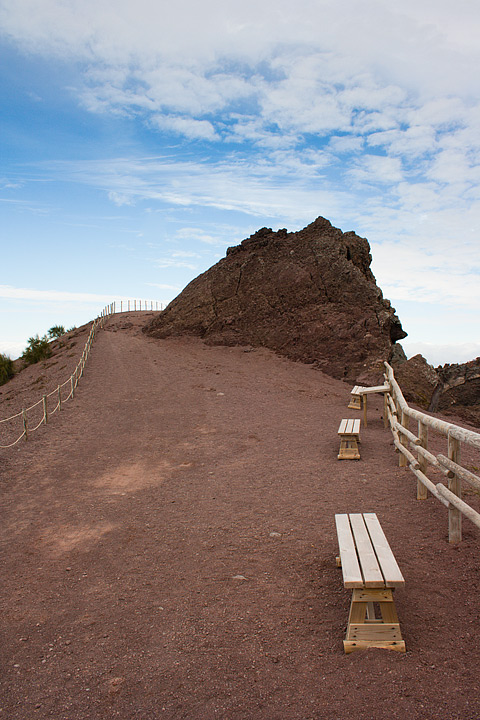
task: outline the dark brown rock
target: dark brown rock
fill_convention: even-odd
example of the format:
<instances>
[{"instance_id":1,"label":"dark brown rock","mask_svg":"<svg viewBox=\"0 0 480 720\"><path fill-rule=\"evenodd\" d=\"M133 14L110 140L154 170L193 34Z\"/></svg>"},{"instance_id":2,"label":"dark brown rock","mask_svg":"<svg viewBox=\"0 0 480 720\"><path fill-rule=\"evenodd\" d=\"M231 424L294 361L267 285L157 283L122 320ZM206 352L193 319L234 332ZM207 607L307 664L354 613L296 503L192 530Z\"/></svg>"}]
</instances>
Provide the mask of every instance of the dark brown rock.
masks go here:
<instances>
[{"instance_id":1,"label":"dark brown rock","mask_svg":"<svg viewBox=\"0 0 480 720\"><path fill-rule=\"evenodd\" d=\"M343 233L321 217L299 232L289 233L284 229L277 232L263 228L237 246L229 248L225 258L191 282L169 306L144 329L149 335L161 338L179 335L197 335L210 344L264 346L293 359L315 364L334 377L375 383L382 374L384 360L390 359L394 342L406 336L390 302L384 299L370 269L371 259L369 242L352 232Z\"/></svg>"},{"instance_id":2,"label":"dark brown rock","mask_svg":"<svg viewBox=\"0 0 480 720\"><path fill-rule=\"evenodd\" d=\"M473 360L463 364L448 364L436 368L439 381L431 400L430 411L436 411L449 412L459 416L476 426L480 426L480 356Z\"/></svg>"},{"instance_id":3,"label":"dark brown rock","mask_svg":"<svg viewBox=\"0 0 480 720\"><path fill-rule=\"evenodd\" d=\"M432 396L439 382L439 378L435 370L425 359L421 354L418 354L404 362L391 364L394 369L395 377L401 388L404 396L408 402L412 402L428 410Z\"/></svg>"}]
</instances>

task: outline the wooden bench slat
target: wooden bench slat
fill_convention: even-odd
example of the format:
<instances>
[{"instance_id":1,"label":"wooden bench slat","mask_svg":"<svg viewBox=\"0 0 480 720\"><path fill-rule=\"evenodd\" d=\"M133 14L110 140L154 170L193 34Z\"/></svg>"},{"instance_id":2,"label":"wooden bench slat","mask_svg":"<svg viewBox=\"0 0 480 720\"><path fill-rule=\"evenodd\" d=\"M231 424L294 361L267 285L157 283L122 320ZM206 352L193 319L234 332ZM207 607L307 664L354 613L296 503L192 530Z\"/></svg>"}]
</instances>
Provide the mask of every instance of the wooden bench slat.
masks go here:
<instances>
[{"instance_id":1,"label":"wooden bench slat","mask_svg":"<svg viewBox=\"0 0 480 720\"><path fill-rule=\"evenodd\" d=\"M348 515L344 514L336 514L335 519L341 560L341 564L344 584L345 588L363 588L363 577L360 568L351 529Z\"/></svg>"},{"instance_id":2,"label":"wooden bench slat","mask_svg":"<svg viewBox=\"0 0 480 720\"><path fill-rule=\"evenodd\" d=\"M365 513L363 516L369 534L375 549L376 555L380 565L382 573L384 577L386 587L397 587L402 586L406 583L378 519L375 513Z\"/></svg>"},{"instance_id":3,"label":"wooden bench slat","mask_svg":"<svg viewBox=\"0 0 480 720\"><path fill-rule=\"evenodd\" d=\"M360 432L360 419L342 419L339 426L338 433L340 435L345 434L349 434L358 435Z\"/></svg>"},{"instance_id":4,"label":"wooden bench slat","mask_svg":"<svg viewBox=\"0 0 480 720\"><path fill-rule=\"evenodd\" d=\"M386 392L390 391L390 384L383 384L385 385L370 387L356 387L356 394L362 395L378 393Z\"/></svg>"},{"instance_id":5,"label":"wooden bench slat","mask_svg":"<svg viewBox=\"0 0 480 720\"><path fill-rule=\"evenodd\" d=\"M345 430L348 420L346 419L342 419L338 430L338 434L345 434Z\"/></svg>"},{"instance_id":6,"label":"wooden bench slat","mask_svg":"<svg viewBox=\"0 0 480 720\"><path fill-rule=\"evenodd\" d=\"M356 513L349 516L351 526L354 536L362 573L364 578L364 587L371 588L378 588L385 587L385 582L366 526L362 514Z\"/></svg>"}]
</instances>

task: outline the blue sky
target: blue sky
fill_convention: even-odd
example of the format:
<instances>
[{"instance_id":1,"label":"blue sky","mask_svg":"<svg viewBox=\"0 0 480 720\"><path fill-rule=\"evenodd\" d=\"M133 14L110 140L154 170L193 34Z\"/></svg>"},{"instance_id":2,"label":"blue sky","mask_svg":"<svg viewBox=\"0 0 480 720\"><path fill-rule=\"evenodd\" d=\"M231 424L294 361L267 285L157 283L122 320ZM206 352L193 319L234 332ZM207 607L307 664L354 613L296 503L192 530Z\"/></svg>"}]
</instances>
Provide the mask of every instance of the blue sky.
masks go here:
<instances>
[{"instance_id":1,"label":"blue sky","mask_svg":"<svg viewBox=\"0 0 480 720\"><path fill-rule=\"evenodd\" d=\"M109 301L132 298L168 303L188 282L225 255L225 250L263 226L298 230L322 215L344 231L353 230L370 240L376 281L393 304L409 336L402 344L409 356L421 351L431 364L466 361L480 355L480 44L480 5L469 0L405 0L395 4L382 0L202 0L161 0L0 0L0 239L0 350L17 357L32 334L43 334L53 325L76 326L93 318Z\"/></svg>"}]
</instances>

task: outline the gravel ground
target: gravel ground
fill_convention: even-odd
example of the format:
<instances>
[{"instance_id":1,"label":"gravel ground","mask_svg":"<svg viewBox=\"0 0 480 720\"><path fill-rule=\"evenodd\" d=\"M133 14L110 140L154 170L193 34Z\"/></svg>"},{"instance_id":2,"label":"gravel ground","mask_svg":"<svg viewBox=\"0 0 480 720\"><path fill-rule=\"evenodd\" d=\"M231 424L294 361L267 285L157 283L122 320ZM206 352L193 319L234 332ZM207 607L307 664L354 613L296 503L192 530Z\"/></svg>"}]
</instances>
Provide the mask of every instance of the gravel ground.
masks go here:
<instances>
[{"instance_id":1,"label":"gravel ground","mask_svg":"<svg viewBox=\"0 0 480 720\"><path fill-rule=\"evenodd\" d=\"M116 315L99 334L75 396L26 442L0 452L2 506L1 687L0 718L11 720L82 720L102 718L200 720L345 720L423 719L472 720L480 718L479 628L480 532L464 520L464 541L455 547L447 543L447 510L432 498L417 502L414 475L399 467L390 432L383 429L381 396L369 400L369 426L362 429L361 461L337 461L339 419L361 414L347 409L350 387L307 365L291 362L264 349L210 347L195 339L152 340L140 332L150 313ZM335 561L337 552L334 513L376 511L407 581L395 595L407 653L373 650L345 655L342 644L350 600ZM89 328L82 328L49 361L25 370L0 391L0 417L8 416L67 378L78 359ZM478 496L467 500L478 508Z\"/></svg>"}]
</instances>

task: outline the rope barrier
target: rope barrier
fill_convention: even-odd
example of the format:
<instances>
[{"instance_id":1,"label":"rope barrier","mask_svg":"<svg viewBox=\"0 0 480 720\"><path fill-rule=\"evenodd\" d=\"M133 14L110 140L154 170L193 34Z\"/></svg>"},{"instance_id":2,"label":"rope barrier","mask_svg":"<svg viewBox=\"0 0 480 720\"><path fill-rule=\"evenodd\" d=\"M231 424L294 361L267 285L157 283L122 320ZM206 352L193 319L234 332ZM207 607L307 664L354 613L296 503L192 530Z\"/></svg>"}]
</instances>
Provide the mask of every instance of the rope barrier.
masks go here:
<instances>
[{"instance_id":1,"label":"rope barrier","mask_svg":"<svg viewBox=\"0 0 480 720\"><path fill-rule=\"evenodd\" d=\"M83 373L88 357L98 330L104 327L106 320L116 313L116 301L105 307L94 321L81 355L80 359L73 372L67 380L49 393L42 396L42 398L31 406L10 417L0 420L0 424L8 422L16 419L22 416L23 426L23 430L20 436L13 442L6 445L0 444L0 449L7 449L13 447L24 438L28 441L28 435L36 430L43 424L47 424L49 417L57 411L62 409L62 405L71 398L73 399L75 390ZM41 404L43 404L43 415L40 421L35 427L31 428L28 425L27 413ZM53 410L48 408L48 398L55 394L58 396L57 404ZM70 390L66 398L62 399L61 395L61 391L68 383L70 386ZM156 301L156 310L163 310L163 306ZM126 312L123 308L123 301L120 302L121 308L120 312ZM147 301L144 301L145 306L144 310L148 311ZM151 310L153 310L153 301L150 300ZM137 301L134 301L135 307L135 312L137 309ZM130 299L128 302L128 311L130 311ZM142 301L139 301L141 310Z\"/></svg>"},{"instance_id":2,"label":"rope barrier","mask_svg":"<svg viewBox=\"0 0 480 720\"><path fill-rule=\"evenodd\" d=\"M0 420L0 423L3 423L16 418L22 415L22 411L21 411L15 415L10 417L3 420Z\"/></svg>"},{"instance_id":3,"label":"rope barrier","mask_svg":"<svg viewBox=\"0 0 480 720\"><path fill-rule=\"evenodd\" d=\"M10 448L14 446L25 436L25 432L22 432L22 433L18 439L12 443L8 445L0 445L0 448L5 449L6 449Z\"/></svg>"}]
</instances>

